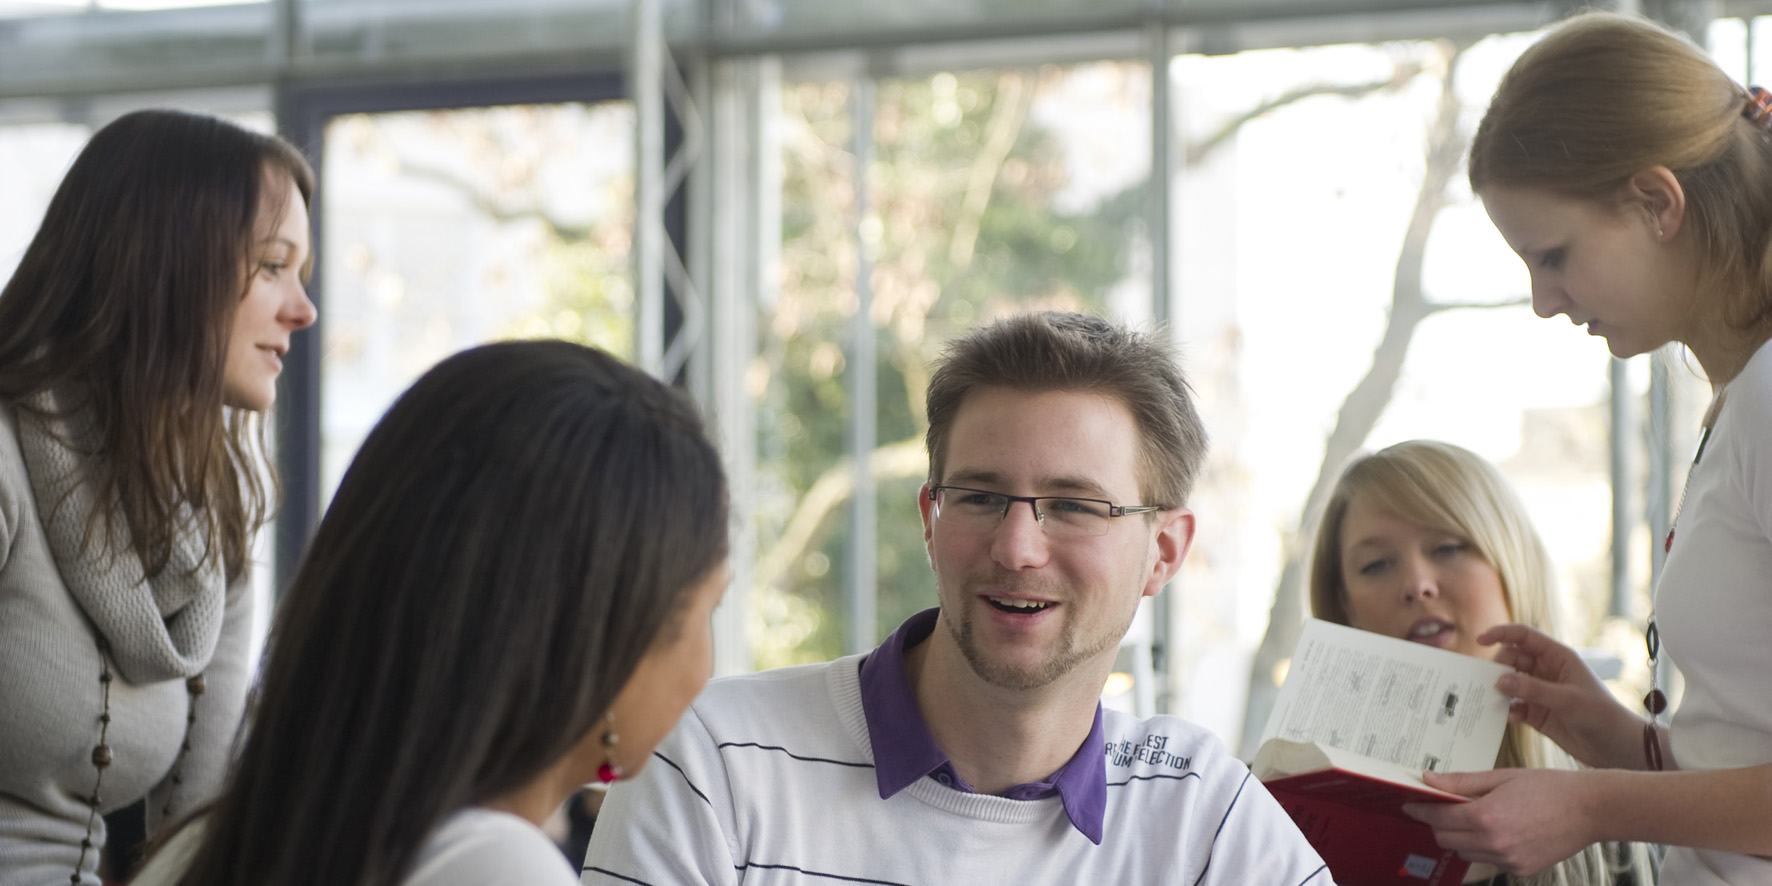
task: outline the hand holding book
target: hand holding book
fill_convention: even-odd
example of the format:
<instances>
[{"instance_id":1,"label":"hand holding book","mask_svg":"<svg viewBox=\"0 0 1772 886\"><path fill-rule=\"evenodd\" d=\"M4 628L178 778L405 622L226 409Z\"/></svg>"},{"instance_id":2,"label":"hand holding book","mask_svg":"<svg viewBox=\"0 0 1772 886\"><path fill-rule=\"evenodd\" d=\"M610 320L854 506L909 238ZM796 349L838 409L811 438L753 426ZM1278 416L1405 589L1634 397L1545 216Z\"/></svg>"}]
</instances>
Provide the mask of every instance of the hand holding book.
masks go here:
<instances>
[{"instance_id":1,"label":"hand holding book","mask_svg":"<svg viewBox=\"0 0 1772 886\"><path fill-rule=\"evenodd\" d=\"M1466 803L1408 803L1401 808L1407 815L1430 826L1439 845L1473 862L1488 863L1513 874L1530 875L1550 867L1603 837L1587 830L1594 817L1585 812L1591 782L1573 771L1546 769L1501 769L1484 772L1427 774L1426 780L1431 787L1472 798Z\"/></svg>"},{"instance_id":2,"label":"hand holding book","mask_svg":"<svg viewBox=\"0 0 1772 886\"><path fill-rule=\"evenodd\" d=\"M1508 715L1511 722L1522 722L1538 730L1582 763L1595 768L1643 769L1645 764L1641 735L1644 719L1619 702L1574 650L1538 630L1518 623L1494 627L1477 638L1486 645L1501 644L1495 662L1519 671L1502 677L1497 689L1514 700Z\"/></svg>"}]
</instances>

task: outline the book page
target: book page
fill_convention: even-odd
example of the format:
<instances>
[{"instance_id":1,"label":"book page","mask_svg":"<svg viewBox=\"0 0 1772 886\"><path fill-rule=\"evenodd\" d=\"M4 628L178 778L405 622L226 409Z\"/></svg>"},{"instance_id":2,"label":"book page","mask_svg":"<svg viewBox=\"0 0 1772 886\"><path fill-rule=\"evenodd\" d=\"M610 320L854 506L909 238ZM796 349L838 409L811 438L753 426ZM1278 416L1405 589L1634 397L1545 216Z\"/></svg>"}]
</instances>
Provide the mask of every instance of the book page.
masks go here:
<instances>
[{"instance_id":1,"label":"book page","mask_svg":"<svg viewBox=\"0 0 1772 886\"><path fill-rule=\"evenodd\" d=\"M1421 771L1312 742L1295 742L1280 738L1272 738L1262 743L1250 766L1256 778L1264 782L1330 769L1404 786L1414 791L1460 801L1467 799L1429 786L1420 779Z\"/></svg>"},{"instance_id":2,"label":"book page","mask_svg":"<svg viewBox=\"0 0 1772 886\"><path fill-rule=\"evenodd\" d=\"M1505 666L1440 649L1309 618L1305 624L1282 687L1262 738L1314 743L1391 763L1415 771L1479 771L1493 769L1506 723L1508 699L1493 687L1498 678L1509 671Z\"/></svg>"}]
</instances>

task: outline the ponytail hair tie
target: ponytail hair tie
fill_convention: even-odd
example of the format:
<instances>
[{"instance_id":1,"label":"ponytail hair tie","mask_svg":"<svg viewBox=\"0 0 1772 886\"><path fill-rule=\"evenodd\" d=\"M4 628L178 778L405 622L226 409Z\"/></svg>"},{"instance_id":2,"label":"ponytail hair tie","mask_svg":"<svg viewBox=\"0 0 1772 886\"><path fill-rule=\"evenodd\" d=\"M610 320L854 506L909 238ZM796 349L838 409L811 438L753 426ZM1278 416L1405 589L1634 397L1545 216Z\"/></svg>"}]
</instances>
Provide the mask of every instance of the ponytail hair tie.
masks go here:
<instances>
[{"instance_id":1,"label":"ponytail hair tie","mask_svg":"<svg viewBox=\"0 0 1772 886\"><path fill-rule=\"evenodd\" d=\"M1772 130L1772 93L1759 86L1753 86L1748 91L1747 101L1742 110L1742 115L1762 129Z\"/></svg>"}]
</instances>

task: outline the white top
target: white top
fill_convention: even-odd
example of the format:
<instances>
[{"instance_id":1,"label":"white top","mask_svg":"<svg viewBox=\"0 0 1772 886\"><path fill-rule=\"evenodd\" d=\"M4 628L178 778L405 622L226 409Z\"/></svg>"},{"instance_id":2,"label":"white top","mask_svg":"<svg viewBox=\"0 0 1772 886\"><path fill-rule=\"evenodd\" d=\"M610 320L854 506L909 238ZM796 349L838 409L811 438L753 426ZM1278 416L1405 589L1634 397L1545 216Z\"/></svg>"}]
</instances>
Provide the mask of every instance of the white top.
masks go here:
<instances>
[{"instance_id":1,"label":"white top","mask_svg":"<svg viewBox=\"0 0 1772 886\"><path fill-rule=\"evenodd\" d=\"M1671 720L1670 737L1674 761L1684 770L1732 769L1772 763L1772 554L1772 344L1763 345L1729 387L1699 464L1694 466L1672 546L1655 592L1657 622L1666 653L1685 678L1684 694ZM1674 884L1772 884L1772 860L1732 853L1671 847L1663 868L1663 882Z\"/></svg>"},{"instance_id":2,"label":"white top","mask_svg":"<svg viewBox=\"0 0 1772 886\"><path fill-rule=\"evenodd\" d=\"M828 662L712 681L639 776L612 789L592 835L582 881L589 886L620 884L764 884L810 882L885 884L1166 883L1283 886L1326 886L1331 878L1323 863L1264 787L1209 732L1174 717L1141 720L1118 711L1103 711L1107 790L1103 840L1098 847L1072 825L1058 796L1028 801L963 792L925 778L881 800L858 680L859 655Z\"/></svg>"},{"instance_id":3,"label":"white top","mask_svg":"<svg viewBox=\"0 0 1772 886\"><path fill-rule=\"evenodd\" d=\"M531 822L512 814L471 806L453 813L432 835L420 853L412 873L402 881L402 886L576 886L577 879L559 848Z\"/></svg>"},{"instance_id":4,"label":"white top","mask_svg":"<svg viewBox=\"0 0 1772 886\"><path fill-rule=\"evenodd\" d=\"M433 833L421 849L411 874L402 881L401 886L576 886L576 879L562 852L533 824L513 814L470 806L451 814ZM173 886L187 868L205 829L200 821L178 832L131 882L131 886Z\"/></svg>"}]
</instances>

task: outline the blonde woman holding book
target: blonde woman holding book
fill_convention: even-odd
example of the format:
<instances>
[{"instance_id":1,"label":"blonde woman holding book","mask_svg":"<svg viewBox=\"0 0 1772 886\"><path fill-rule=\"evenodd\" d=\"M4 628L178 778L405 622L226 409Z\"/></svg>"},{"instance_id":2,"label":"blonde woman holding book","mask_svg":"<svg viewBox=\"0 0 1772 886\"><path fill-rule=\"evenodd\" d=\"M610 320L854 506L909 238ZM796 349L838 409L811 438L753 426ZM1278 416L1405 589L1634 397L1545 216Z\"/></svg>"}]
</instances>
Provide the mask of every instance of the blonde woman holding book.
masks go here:
<instances>
[{"instance_id":1,"label":"blonde woman holding book","mask_svg":"<svg viewBox=\"0 0 1772 886\"><path fill-rule=\"evenodd\" d=\"M1311 613L1318 618L1493 661L1500 647L1480 644L1477 639L1492 627L1513 622L1527 624L1551 636L1557 635L1550 562L1521 502L1492 464L1463 448L1437 441L1414 439L1357 459L1345 470L1330 498L1316 540L1310 574ZM1594 845L1529 878L1507 876L1490 865L1473 864L1464 882L1512 886L1573 886L1591 884L1649 884L1642 851L1608 851ZM1576 768L1570 757L1525 724L1510 723L1496 761L1496 768ZM1625 866L1608 859L1630 858Z\"/></svg>"}]
</instances>

